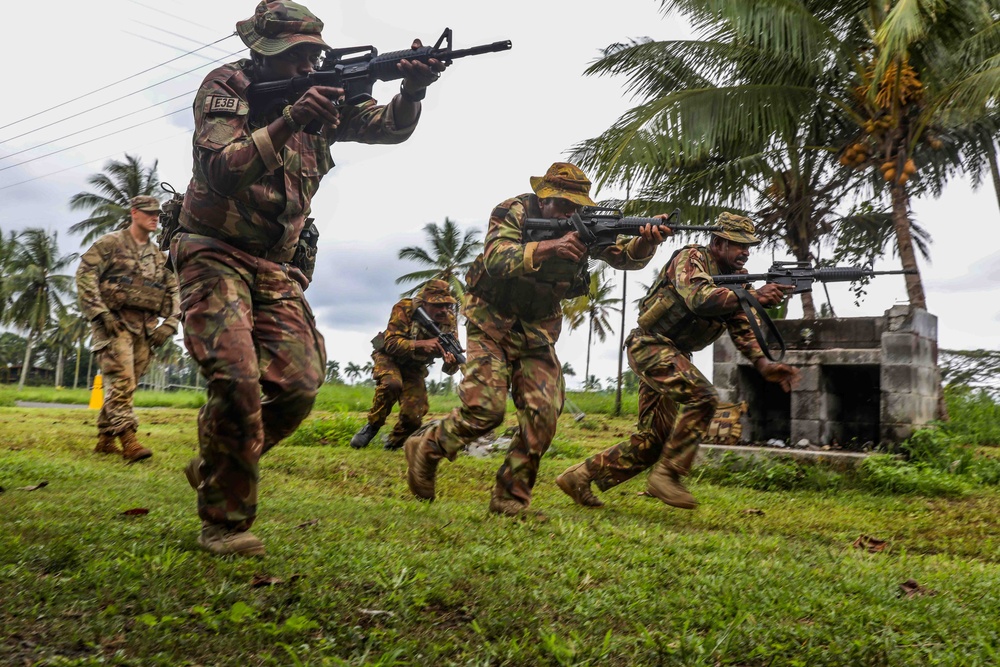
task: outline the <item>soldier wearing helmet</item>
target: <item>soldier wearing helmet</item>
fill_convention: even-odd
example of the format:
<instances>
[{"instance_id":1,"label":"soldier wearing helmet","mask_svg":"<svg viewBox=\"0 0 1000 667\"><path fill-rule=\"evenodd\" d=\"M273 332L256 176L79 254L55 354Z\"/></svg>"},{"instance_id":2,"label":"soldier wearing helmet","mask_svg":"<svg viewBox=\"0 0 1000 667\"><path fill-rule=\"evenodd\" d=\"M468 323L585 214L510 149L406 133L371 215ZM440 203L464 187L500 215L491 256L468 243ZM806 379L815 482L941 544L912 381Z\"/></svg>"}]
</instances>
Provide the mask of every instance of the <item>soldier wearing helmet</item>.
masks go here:
<instances>
[{"instance_id":1,"label":"soldier wearing helmet","mask_svg":"<svg viewBox=\"0 0 1000 667\"><path fill-rule=\"evenodd\" d=\"M260 1L253 16L236 24L238 35L251 50L250 58L216 68L203 81L194 101L193 173L179 217L180 229L171 242L171 255L179 276L185 326L185 344L207 379L208 401L199 414L199 457L191 461L184 473L197 492L202 529L199 544L212 554L263 555L265 545L249 531L257 512L259 457L296 429L310 411L325 373L325 345L303 293L309 282L314 253L311 202L323 177L334 167L330 147L335 141L393 145L409 138L418 120L424 91L445 67L439 62L402 61L399 67L404 76L400 92L385 106L370 100L352 105L335 105L344 92L340 88L314 86L283 109L262 110L249 107L246 93L252 82L287 79L312 73L327 45L321 35L324 23L307 8L290 0ZM323 126L318 136L302 130L315 120Z\"/></svg>"},{"instance_id":2,"label":"soldier wearing helmet","mask_svg":"<svg viewBox=\"0 0 1000 667\"><path fill-rule=\"evenodd\" d=\"M574 232L553 240L523 243L522 230L526 217L568 218L581 207L595 205L590 196L591 182L577 166L566 163L554 163L544 175L529 179L533 191L501 202L491 214L483 251L475 260L467 276L468 291L463 312L466 317L468 361L460 389L462 405L444 420L432 422L408 438L405 444L409 488L418 498L434 500L436 468L442 458L453 459L463 446L502 423L509 389L517 410L519 430L497 475L489 507L491 512L514 516L524 511L530 503L540 460L552 441L564 398L564 383L555 347L562 325L561 300L587 294L589 288L588 259L601 259L617 269L639 269L646 265L665 236L671 233L668 227L647 225L639 237L621 241L592 255Z\"/></svg>"},{"instance_id":3,"label":"soldier wearing helmet","mask_svg":"<svg viewBox=\"0 0 1000 667\"><path fill-rule=\"evenodd\" d=\"M565 470L557 479L557 485L580 505L597 508L604 504L591 492L591 481L603 492L651 467L647 491L668 505L691 510L698 504L680 480L689 473L699 444L715 412L719 399L713 386L691 362L691 353L709 345L727 331L736 345L767 381L778 383L787 393L798 382L798 369L766 359L733 290L715 285L710 276L743 272L750 248L760 242L750 219L727 212L720 215L716 223L722 230L714 232L709 246L689 245L675 253L660 272L656 281L641 302L638 324L626 340L629 365L640 378L638 426L631 438ZM769 283L755 292L756 299L764 306L776 305L792 287Z\"/></svg>"},{"instance_id":4,"label":"soldier wearing helmet","mask_svg":"<svg viewBox=\"0 0 1000 667\"><path fill-rule=\"evenodd\" d=\"M177 281L173 271L166 266L167 258L149 238L157 227L160 211L160 202L153 196L141 195L131 198L128 227L102 236L83 255L75 277L82 312L92 323L92 349L101 368L105 397L97 423L99 433L95 453L120 454L129 464L151 457L153 452L138 442L137 432L138 422L133 409L133 397L138 381L148 368L152 349L162 345L177 332L180 319ZM121 442L121 450L115 443L116 438Z\"/></svg>"},{"instance_id":5,"label":"soldier wearing helmet","mask_svg":"<svg viewBox=\"0 0 1000 667\"><path fill-rule=\"evenodd\" d=\"M456 328L455 300L447 280L433 279L425 283L414 298L405 298L394 304L387 328L373 339L373 374L376 384L375 392L367 424L355 434L350 443L353 448L365 448L384 424L394 404L399 403L399 416L396 425L386 440L385 449L394 450L402 446L407 437L419 428L428 410L428 402L425 382L430 364L438 357L444 358L444 371L451 376L459 369L454 356L442 349L435 336L414 320L414 311L421 306L443 333L454 333Z\"/></svg>"}]
</instances>

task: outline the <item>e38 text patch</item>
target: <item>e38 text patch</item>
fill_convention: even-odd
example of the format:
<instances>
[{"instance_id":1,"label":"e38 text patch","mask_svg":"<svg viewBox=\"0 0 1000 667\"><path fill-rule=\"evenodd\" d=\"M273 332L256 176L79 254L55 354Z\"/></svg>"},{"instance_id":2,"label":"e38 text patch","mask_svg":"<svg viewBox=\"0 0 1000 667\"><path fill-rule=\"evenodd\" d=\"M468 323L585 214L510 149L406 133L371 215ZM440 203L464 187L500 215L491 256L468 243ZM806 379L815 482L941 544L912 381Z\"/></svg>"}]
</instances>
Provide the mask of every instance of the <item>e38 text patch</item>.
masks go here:
<instances>
[{"instance_id":1,"label":"e38 text patch","mask_svg":"<svg viewBox=\"0 0 1000 667\"><path fill-rule=\"evenodd\" d=\"M248 113L248 105L243 101L235 97L219 96L207 96L205 103L205 114L223 114L244 115Z\"/></svg>"}]
</instances>

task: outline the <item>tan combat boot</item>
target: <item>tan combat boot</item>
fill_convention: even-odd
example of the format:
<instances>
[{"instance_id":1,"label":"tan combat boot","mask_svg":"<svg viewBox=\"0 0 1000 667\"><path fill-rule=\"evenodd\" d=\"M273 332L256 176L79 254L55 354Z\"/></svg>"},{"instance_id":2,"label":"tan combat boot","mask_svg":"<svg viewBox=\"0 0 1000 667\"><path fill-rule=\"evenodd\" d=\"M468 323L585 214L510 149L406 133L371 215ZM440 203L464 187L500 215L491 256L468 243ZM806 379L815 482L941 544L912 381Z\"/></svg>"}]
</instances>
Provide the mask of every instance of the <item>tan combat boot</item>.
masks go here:
<instances>
[{"instance_id":1,"label":"tan combat boot","mask_svg":"<svg viewBox=\"0 0 1000 667\"><path fill-rule=\"evenodd\" d=\"M560 489L568 495L579 505L592 508L603 507L604 503L594 495L591 489L591 478L585 461L568 468L556 478L556 482Z\"/></svg>"},{"instance_id":2,"label":"tan combat boot","mask_svg":"<svg viewBox=\"0 0 1000 667\"><path fill-rule=\"evenodd\" d=\"M266 552L264 544L249 531L239 531L220 524L203 523L201 534L198 539L198 543L203 549L216 556L226 556L230 555L243 556L263 556Z\"/></svg>"},{"instance_id":3,"label":"tan combat boot","mask_svg":"<svg viewBox=\"0 0 1000 667\"><path fill-rule=\"evenodd\" d=\"M442 455L432 451L424 436L427 430L420 430L408 438L404 444L404 448L407 464L407 481L409 488L414 495L421 499L433 501L435 497L435 480L437 467Z\"/></svg>"},{"instance_id":4,"label":"tan combat boot","mask_svg":"<svg viewBox=\"0 0 1000 667\"><path fill-rule=\"evenodd\" d=\"M98 441L94 451L95 453L104 454L121 454L122 450L118 448L115 442L115 435L106 433L99 433Z\"/></svg>"},{"instance_id":5,"label":"tan combat boot","mask_svg":"<svg viewBox=\"0 0 1000 667\"><path fill-rule=\"evenodd\" d=\"M682 509L694 509L698 504L696 500L680 481L680 474L661 458L650 472L647 481L647 492L667 504Z\"/></svg>"},{"instance_id":6,"label":"tan combat boot","mask_svg":"<svg viewBox=\"0 0 1000 667\"><path fill-rule=\"evenodd\" d=\"M134 463L141 460L152 457L152 451L144 447L139 443L136 437L136 432L133 428L119 435L123 450L123 457L127 463Z\"/></svg>"},{"instance_id":7,"label":"tan combat boot","mask_svg":"<svg viewBox=\"0 0 1000 667\"><path fill-rule=\"evenodd\" d=\"M489 506L489 512L491 513L514 517L523 515L528 506L513 498L507 498L503 488L500 484L496 484L493 489Z\"/></svg>"},{"instance_id":8,"label":"tan combat boot","mask_svg":"<svg viewBox=\"0 0 1000 667\"><path fill-rule=\"evenodd\" d=\"M203 480L202 474L200 470L200 466L203 460L200 456L191 459L184 469L185 476L189 484L194 490L198 490Z\"/></svg>"}]
</instances>

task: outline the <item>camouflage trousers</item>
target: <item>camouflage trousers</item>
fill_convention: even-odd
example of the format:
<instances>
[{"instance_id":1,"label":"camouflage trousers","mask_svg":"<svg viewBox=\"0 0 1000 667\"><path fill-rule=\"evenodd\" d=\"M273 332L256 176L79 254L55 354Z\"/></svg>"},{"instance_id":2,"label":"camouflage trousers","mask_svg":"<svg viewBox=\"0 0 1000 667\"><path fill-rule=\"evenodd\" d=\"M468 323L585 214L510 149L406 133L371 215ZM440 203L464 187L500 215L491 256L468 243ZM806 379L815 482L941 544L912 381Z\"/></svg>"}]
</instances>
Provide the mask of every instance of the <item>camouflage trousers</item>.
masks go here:
<instances>
[{"instance_id":1,"label":"camouflage trousers","mask_svg":"<svg viewBox=\"0 0 1000 667\"><path fill-rule=\"evenodd\" d=\"M205 522L222 523L239 530L248 529L256 516L260 456L293 431L309 413L323 379L326 361L325 346L303 292L304 277L298 269L258 258L213 238L183 233L174 238L171 251L179 277L185 344L207 381L207 400L198 417L202 483L198 490L198 514Z\"/></svg>"},{"instance_id":2,"label":"camouflage trousers","mask_svg":"<svg viewBox=\"0 0 1000 667\"><path fill-rule=\"evenodd\" d=\"M506 498L512 498L526 505L530 502L541 459L553 439L564 400L564 385L561 366L553 346L527 347L523 332L511 331L498 343L470 321L467 326L467 362L459 392L462 405L441 421L430 424L421 435L423 447L428 447L452 460L465 445L496 428L503 421L509 387L517 413L518 431L496 476L497 483Z\"/></svg>"},{"instance_id":3,"label":"camouflage trousers","mask_svg":"<svg viewBox=\"0 0 1000 667\"><path fill-rule=\"evenodd\" d=\"M427 367L417 364L399 364L389 355L377 352L372 355L374 363L373 375L376 382L376 387L371 409L368 414L368 423L379 428L384 425L394 405L399 402L399 414L397 422L387 439L387 444L394 447L402 444L406 438L418 429L429 408L425 382L428 372Z\"/></svg>"},{"instance_id":4,"label":"camouflage trousers","mask_svg":"<svg viewBox=\"0 0 1000 667\"><path fill-rule=\"evenodd\" d=\"M600 490L606 490L631 478L655 464L662 458L668 467L682 475L688 474L698 449L698 445L710 423L718 403L718 396L713 386L692 363L688 355L679 351L669 339L635 330L626 341L629 365L641 380L638 403L638 421L636 430L629 439L586 460L587 470Z\"/></svg>"},{"instance_id":5,"label":"camouflage trousers","mask_svg":"<svg viewBox=\"0 0 1000 667\"><path fill-rule=\"evenodd\" d=\"M138 381L148 368L151 355L150 347L147 337L143 334L136 335L126 329L109 339L106 346L97 351L97 361L101 371L104 390L104 402L97 420L98 432L117 436L129 430L136 430L139 425L133 409L133 398Z\"/></svg>"}]
</instances>

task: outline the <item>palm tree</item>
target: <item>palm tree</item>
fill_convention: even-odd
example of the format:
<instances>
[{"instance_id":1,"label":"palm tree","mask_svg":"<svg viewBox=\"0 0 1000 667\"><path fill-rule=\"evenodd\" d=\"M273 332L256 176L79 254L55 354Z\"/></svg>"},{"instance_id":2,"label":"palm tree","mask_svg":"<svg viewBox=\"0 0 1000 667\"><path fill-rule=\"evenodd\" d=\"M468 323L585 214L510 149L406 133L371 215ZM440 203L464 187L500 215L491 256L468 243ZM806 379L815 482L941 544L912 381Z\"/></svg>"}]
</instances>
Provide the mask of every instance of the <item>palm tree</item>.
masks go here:
<instances>
[{"instance_id":1,"label":"palm tree","mask_svg":"<svg viewBox=\"0 0 1000 667\"><path fill-rule=\"evenodd\" d=\"M13 273L10 263L18 247L18 240L16 235L12 230L5 239L0 229L0 321L2 321L7 307L10 300L10 277Z\"/></svg>"},{"instance_id":2,"label":"palm tree","mask_svg":"<svg viewBox=\"0 0 1000 667\"><path fill-rule=\"evenodd\" d=\"M112 160L105 165L102 173L94 174L87 179L88 183L95 188L97 192L80 192L71 197L69 205L72 210L89 210L89 217L72 225L69 230L73 233L87 232L83 240L83 245L88 245L101 236L128 224L131 198L138 195L152 195L158 182L157 166L159 161L154 160L152 166L146 168L139 157L126 154L124 161Z\"/></svg>"},{"instance_id":3,"label":"palm tree","mask_svg":"<svg viewBox=\"0 0 1000 667\"><path fill-rule=\"evenodd\" d=\"M663 0L664 10L679 9L704 33L701 40L661 42L645 41L611 47L587 73L628 75L630 90L643 100L601 136L576 146L576 158L598 171L599 184L635 182L641 186L634 212L650 212L684 202L690 217L708 219L723 205L757 213L772 241L784 240L798 259L809 261L811 249L824 235L850 229L856 222L840 208L840 200L868 200L875 216L891 222L903 268L917 270L908 204L910 193L938 192L950 175L978 164L968 134L989 124L989 107L997 95L997 69L990 59L997 51L1000 35L983 0L951 0L932 3L862 0ZM919 273L906 276L911 304L926 307ZM887 199L892 201L891 213L882 207Z\"/></svg>"},{"instance_id":4,"label":"palm tree","mask_svg":"<svg viewBox=\"0 0 1000 667\"><path fill-rule=\"evenodd\" d=\"M405 247L398 252L399 259L411 260L431 268L406 274L396 279L396 284L417 282L416 286L405 292L403 296L413 295L427 281L433 279L447 280L451 285L453 294L460 300L464 293L462 278L482 247L482 243L478 239L478 232L469 229L463 234L455 222L446 217L442 226L429 222L424 228L429 244L429 250L416 246Z\"/></svg>"},{"instance_id":5,"label":"palm tree","mask_svg":"<svg viewBox=\"0 0 1000 667\"><path fill-rule=\"evenodd\" d=\"M353 362L349 362L346 366L344 372L345 377L350 378L356 381L360 377L362 373L362 367L357 364Z\"/></svg>"},{"instance_id":6,"label":"palm tree","mask_svg":"<svg viewBox=\"0 0 1000 667\"><path fill-rule=\"evenodd\" d=\"M613 330L613 326L610 320L611 313L621 310L615 305L621 303L621 299L609 297L615 287L611 279L604 279L603 271L592 273L589 294L570 300L564 304L564 318L572 332L585 323L588 327L588 337L586 363L584 377L589 381L590 375L589 371L592 342L595 333L602 344Z\"/></svg>"},{"instance_id":7,"label":"palm tree","mask_svg":"<svg viewBox=\"0 0 1000 667\"><path fill-rule=\"evenodd\" d=\"M80 358L82 354L82 342L90 332L90 328L88 320L80 314L76 305L71 301L53 324L49 332L48 344L57 351L56 371L54 386L59 387L63 386L63 379L66 351L72 351L74 346L78 347L75 363L74 389L78 384Z\"/></svg>"},{"instance_id":8,"label":"palm tree","mask_svg":"<svg viewBox=\"0 0 1000 667\"><path fill-rule=\"evenodd\" d=\"M59 257L57 234L48 235L43 229L32 228L20 233L18 247L10 263L11 275L9 279L11 302L6 312L4 321L27 333L27 342L18 389L23 389L30 367L32 348L56 318L60 317L65 311L63 299L73 296L74 276L58 273L77 260L77 253Z\"/></svg>"}]
</instances>

